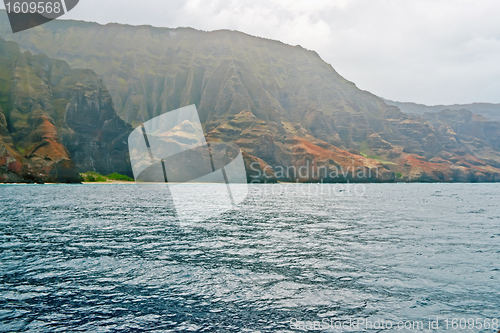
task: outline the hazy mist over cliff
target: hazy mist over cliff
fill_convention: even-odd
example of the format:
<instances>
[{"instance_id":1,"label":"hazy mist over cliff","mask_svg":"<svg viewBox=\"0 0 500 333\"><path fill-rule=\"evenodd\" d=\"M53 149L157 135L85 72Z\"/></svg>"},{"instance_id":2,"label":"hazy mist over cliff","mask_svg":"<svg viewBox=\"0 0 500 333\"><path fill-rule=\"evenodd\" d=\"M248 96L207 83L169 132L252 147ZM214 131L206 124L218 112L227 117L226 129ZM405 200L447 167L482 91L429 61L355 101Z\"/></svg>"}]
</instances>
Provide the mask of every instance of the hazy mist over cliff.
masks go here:
<instances>
[{"instance_id":1,"label":"hazy mist over cliff","mask_svg":"<svg viewBox=\"0 0 500 333\"><path fill-rule=\"evenodd\" d=\"M116 22L136 25L144 24L162 27L190 27L203 30L231 29L262 37L271 38L317 51L326 62L332 64L341 75L356 83L360 88L392 100L413 102L431 105L481 102L500 103L500 97L497 92L500 85L500 38L498 34L500 30L500 3L496 1L445 0L437 1L376 1L358 0L314 1L210 0L206 1L192 0L184 1L166 0L132 1L128 0L108 1L87 0L81 1L77 9L64 16L64 19L75 19L105 23Z\"/></svg>"}]
</instances>

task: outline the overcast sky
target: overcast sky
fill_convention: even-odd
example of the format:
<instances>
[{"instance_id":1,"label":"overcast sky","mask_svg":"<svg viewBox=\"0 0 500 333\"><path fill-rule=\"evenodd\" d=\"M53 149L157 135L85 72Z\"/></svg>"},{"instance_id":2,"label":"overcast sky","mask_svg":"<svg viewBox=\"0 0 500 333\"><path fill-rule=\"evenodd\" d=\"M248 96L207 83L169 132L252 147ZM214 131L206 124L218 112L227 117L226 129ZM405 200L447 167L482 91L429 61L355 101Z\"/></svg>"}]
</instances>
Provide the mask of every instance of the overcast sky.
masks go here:
<instances>
[{"instance_id":1,"label":"overcast sky","mask_svg":"<svg viewBox=\"0 0 500 333\"><path fill-rule=\"evenodd\" d=\"M185 0L80 0L79 5L64 17L102 23L116 22L136 25L143 24L165 27L191 27L203 30L229 29L242 31L252 35L275 39L317 51L324 60L329 63L345 78L356 83L358 87L389 99L430 104L444 104L482 102L500 103L500 1L496 0L294 0Z\"/></svg>"}]
</instances>

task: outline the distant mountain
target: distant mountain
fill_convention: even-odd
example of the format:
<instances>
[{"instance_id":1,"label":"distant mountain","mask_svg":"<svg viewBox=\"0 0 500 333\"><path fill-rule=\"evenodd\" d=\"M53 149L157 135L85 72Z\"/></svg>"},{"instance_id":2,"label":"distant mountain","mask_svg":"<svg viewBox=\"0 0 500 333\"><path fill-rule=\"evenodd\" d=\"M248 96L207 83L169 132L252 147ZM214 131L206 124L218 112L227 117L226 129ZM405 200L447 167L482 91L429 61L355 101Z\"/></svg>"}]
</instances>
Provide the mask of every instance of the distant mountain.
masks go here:
<instances>
[{"instance_id":1,"label":"distant mountain","mask_svg":"<svg viewBox=\"0 0 500 333\"><path fill-rule=\"evenodd\" d=\"M271 179L294 181L500 181L500 147L497 141L477 134L481 144L471 144L471 136L442 130L447 122L455 118L440 119L438 124L422 117L409 116L371 93L361 90L340 75L315 52L234 31L203 32L188 28L171 29L113 24L104 25L73 21L54 21L28 31L12 34L5 18L0 23L0 36L18 42L22 49L67 61L73 68L89 68L100 76L113 101L116 112L124 121L134 126L168 111L192 104L196 104L208 141L235 141L243 150L250 181L264 169ZM489 137L500 137L500 132L485 119ZM367 171L360 176L354 173L331 173L349 168ZM281 173L291 169L307 168L305 175ZM328 177L323 177L314 172L314 167L328 169ZM448 144L451 139L457 141L455 146ZM257 170L251 167L252 163L258 165ZM66 147L73 147L70 139ZM81 122L80 130L87 127ZM189 135L176 133L180 137ZM78 160L86 158L84 153Z\"/></svg>"},{"instance_id":2,"label":"distant mountain","mask_svg":"<svg viewBox=\"0 0 500 333\"><path fill-rule=\"evenodd\" d=\"M500 144L500 122L493 122L480 115L474 114L468 110L464 109L458 110L451 110L448 109L437 112L426 112L421 116L428 122L440 133L442 139L441 144L446 150L453 150L458 148L463 145L479 159L470 163L474 165L491 165L496 167L500 167L498 160L490 160L490 157L495 155ZM449 154L442 152L440 154Z\"/></svg>"},{"instance_id":3,"label":"distant mountain","mask_svg":"<svg viewBox=\"0 0 500 333\"><path fill-rule=\"evenodd\" d=\"M494 121L500 121L500 104L484 103L461 104L447 105L439 105L429 106L421 104L406 102L399 102L383 99L387 105L392 105L397 106L400 110L408 114L422 115L426 112L438 112L444 110L458 110L465 109L470 111L473 113L483 116L489 120Z\"/></svg>"}]
</instances>

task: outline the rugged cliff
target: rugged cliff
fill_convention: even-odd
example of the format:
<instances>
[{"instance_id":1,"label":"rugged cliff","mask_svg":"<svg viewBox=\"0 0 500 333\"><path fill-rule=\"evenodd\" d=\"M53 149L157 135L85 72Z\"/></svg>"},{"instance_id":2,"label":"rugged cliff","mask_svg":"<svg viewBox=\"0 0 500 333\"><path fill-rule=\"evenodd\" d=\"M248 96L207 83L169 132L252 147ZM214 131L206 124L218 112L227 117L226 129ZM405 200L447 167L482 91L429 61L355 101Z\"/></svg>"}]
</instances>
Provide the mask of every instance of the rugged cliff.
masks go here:
<instances>
[{"instance_id":1,"label":"rugged cliff","mask_svg":"<svg viewBox=\"0 0 500 333\"><path fill-rule=\"evenodd\" d=\"M142 26L137 27L114 24L102 25L91 23L57 20L25 32L12 34L5 22L0 22L0 34L19 43L23 48L65 60L74 67L92 69L103 79L120 117L134 127L160 114L187 105L196 104L208 138L215 141L236 141L245 152L247 167L255 176L271 167L277 179L295 181L500 181L500 149L491 140L483 142L482 149L470 144L470 138L451 135L441 127L450 120L442 120L439 124L426 118L410 116L366 91L362 91L342 77L313 51L232 31L205 32L187 28L171 29ZM71 153L73 139L70 133L63 132L62 138ZM94 164L85 162L87 152L74 159L87 166ZM262 169L251 171L251 160ZM295 171L305 167L309 171L300 175ZM326 173L326 177L313 172L320 168ZM498 136L498 132L491 130L489 135Z\"/></svg>"},{"instance_id":2,"label":"rugged cliff","mask_svg":"<svg viewBox=\"0 0 500 333\"><path fill-rule=\"evenodd\" d=\"M2 108L0 115L0 180L7 182L33 181L40 182L79 182L78 171L94 170L103 173L117 172L131 174L127 155L126 136L132 128L116 115L109 94L101 81L95 73L89 70L74 70L64 61L51 59L44 55L33 55L29 52L21 53L18 44L0 39L0 101Z\"/></svg>"},{"instance_id":3,"label":"rugged cliff","mask_svg":"<svg viewBox=\"0 0 500 333\"><path fill-rule=\"evenodd\" d=\"M21 182L30 179L29 175L24 164L25 160L16 149L12 146L12 139L9 134L6 119L3 112L0 108L0 182Z\"/></svg>"}]
</instances>

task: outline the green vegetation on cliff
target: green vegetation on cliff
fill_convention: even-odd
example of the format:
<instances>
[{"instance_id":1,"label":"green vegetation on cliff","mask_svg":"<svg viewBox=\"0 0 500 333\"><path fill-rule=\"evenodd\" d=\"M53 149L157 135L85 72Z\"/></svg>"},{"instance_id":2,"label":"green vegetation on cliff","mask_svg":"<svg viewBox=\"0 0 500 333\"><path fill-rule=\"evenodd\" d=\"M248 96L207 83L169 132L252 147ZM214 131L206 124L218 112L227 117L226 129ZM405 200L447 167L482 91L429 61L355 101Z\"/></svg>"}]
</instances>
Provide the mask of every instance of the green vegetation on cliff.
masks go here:
<instances>
[{"instance_id":1,"label":"green vegetation on cliff","mask_svg":"<svg viewBox=\"0 0 500 333\"><path fill-rule=\"evenodd\" d=\"M105 176L93 171L87 171L89 172L80 173L80 180L83 182L98 182L117 181L121 181L132 182L135 180L134 179L125 175L114 173Z\"/></svg>"}]
</instances>

